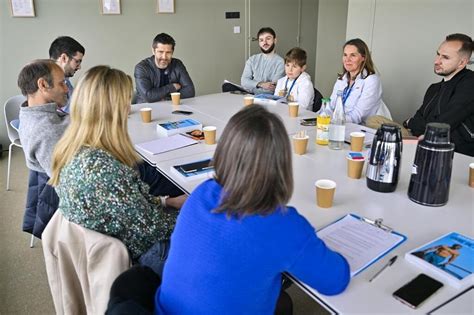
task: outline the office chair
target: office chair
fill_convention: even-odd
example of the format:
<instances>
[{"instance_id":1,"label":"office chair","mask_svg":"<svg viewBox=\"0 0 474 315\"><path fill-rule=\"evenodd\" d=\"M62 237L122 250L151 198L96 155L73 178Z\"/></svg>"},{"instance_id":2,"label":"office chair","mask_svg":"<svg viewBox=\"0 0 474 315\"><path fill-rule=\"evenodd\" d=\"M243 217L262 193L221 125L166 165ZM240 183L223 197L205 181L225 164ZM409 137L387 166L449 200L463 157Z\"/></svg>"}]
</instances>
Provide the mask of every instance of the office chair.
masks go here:
<instances>
[{"instance_id":1,"label":"office chair","mask_svg":"<svg viewBox=\"0 0 474 315\"><path fill-rule=\"evenodd\" d=\"M13 146L22 147L19 137L18 130L13 126L18 126L17 122L19 122L18 118L21 104L27 99L22 95L17 95L10 98L5 102L4 107L4 117L7 129L8 137L10 141L8 158L7 177L7 181L6 190L9 190L10 179L11 161L11 155Z\"/></svg>"},{"instance_id":2,"label":"office chair","mask_svg":"<svg viewBox=\"0 0 474 315\"><path fill-rule=\"evenodd\" d=\"M318 112L320 109L322 105L322 100L323 96L315 87L314 90L314 100L312 108L313 113L314 112Z\"/></svg>"}]
</instances>

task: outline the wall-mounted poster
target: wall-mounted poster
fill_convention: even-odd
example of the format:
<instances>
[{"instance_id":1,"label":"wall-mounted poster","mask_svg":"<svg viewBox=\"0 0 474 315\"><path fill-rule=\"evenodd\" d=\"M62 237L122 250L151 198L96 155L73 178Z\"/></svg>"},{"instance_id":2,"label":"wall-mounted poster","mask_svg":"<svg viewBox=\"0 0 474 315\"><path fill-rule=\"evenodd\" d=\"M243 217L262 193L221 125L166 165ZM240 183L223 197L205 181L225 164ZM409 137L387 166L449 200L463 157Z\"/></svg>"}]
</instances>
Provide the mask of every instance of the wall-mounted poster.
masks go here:
<instances>
[{"instance_id":1,"label":"wall-mounted poster","mask_svg":"<svg viewBox=\"0 0 474 315\"><path fill-rule=\"evenodd\" d=\"M157 0L157 12L160 13L174 13L174 0Z\"/></svg>"},{"instance_id":2,"label":"wall-mounted poster","mask_svg":"<svg viewBox=\"0 0 474 315\"><path fill-rule=\"evenodd\" d=\"M120 0L100 0L101 4L101 13L104 14L121 14L121 11Z\"/></svg>"},{"instance_id":3,"label":"wall-mounted poster","mask_svg":"<svg viewBox=\"0 0 474 315\"><path fill-rule=\"evenodd\" d=\"M35 17L34 3L33 0L10 0L11 14L14 17Z\"/></svg>"}]
</instances>

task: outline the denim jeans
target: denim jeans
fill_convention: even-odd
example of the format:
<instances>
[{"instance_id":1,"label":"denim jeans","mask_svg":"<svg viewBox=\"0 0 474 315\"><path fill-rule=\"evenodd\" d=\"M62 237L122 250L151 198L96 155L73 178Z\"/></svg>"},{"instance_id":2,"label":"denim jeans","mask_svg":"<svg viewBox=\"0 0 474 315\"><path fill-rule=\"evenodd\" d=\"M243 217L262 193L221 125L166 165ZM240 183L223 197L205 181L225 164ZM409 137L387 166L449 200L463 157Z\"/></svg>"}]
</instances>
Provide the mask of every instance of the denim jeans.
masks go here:
<instances>
[{"instance_id":1,"label":"denim jeans","mask_svg":"<svg viewBox=\"0 0 474 315\"><path fill-rule=\"evenodd\" d=\"M170 241L159 241L152 246L148 251L141 255L138 261L140 265L149 267L157 274L162 277L163 268L167 258L170 246Z\"/></svg>"},{"instance_id":2,"label":"denim jeans","mask_svg":"<svg viewBox=\"0 0 474 315\"><path fill-rule=\"evenodd\" d=\"M145 162L142 162L137 165L138 170L140 174L140 179L146 183L150 186L150 194L155 196L162 195L160 196L169 195L170 197L174 197L184 194L181 190L169 180L156 169Z\"/></svg>"}]
</instances>

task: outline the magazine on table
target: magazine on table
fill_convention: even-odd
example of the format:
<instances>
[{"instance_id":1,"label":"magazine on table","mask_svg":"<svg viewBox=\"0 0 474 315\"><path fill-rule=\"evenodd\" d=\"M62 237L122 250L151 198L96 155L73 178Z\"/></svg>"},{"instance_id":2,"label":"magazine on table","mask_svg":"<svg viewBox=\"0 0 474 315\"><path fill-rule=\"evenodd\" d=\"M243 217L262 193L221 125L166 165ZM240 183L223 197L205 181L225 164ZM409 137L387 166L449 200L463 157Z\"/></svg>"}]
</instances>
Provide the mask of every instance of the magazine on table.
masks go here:
<instances>
[{"instance_id":1,"label":"magazine on table","mask_svg":"<svg viewBox=\"0 0 474 315\"><path fill-rule=\"evenodd\" d=\"M171 121L157 124L157 129L158 133L165 136L169 136L190 131L197 130L202 130L202 124L194 119L185 119L177 121Z\"/></svg>"},{"instance_id":2,"label":"magazine on table","mask_svg":"<svg viewBox=\"0 0 474 315\"><path fill-rule=\"evenodd\" d=\"M474 239L470 237L454 232L451 232L432 241L405 254L405 259L423 268L423 271L440 280L444 280L449 284L457 288L462 288L472 284L474 277Z\"/></svg>"}]
</instances>

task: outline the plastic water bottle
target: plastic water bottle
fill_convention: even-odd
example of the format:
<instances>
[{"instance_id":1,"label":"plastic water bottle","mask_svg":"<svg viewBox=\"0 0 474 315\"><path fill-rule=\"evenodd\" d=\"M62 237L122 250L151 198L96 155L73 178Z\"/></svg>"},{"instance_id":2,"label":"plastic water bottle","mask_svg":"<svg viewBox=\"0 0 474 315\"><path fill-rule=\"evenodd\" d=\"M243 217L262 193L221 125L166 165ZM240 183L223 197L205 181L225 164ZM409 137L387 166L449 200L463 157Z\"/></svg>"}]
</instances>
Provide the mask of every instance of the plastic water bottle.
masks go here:
<instances>
[{"instance_id":1,"label":"plastic water bottle","mask_svg":"<svg viewBox=\"0 0 474 315\"><path fill-rule=\"evenodd\" d=\"M335 150L339 150L343 148L345 135L345 113L343 104L342 100L342 96L343 92L341 91L337 91L336 105L330 121L329 128L329 148Z\"/></svg>"},{"instance_id":2,"label":"plastic water bottle","mask_svg":"<svg viewBox=\"0 0 474 315\"><path fill-rule=\"evenodd\" d=\"M328 98L323 98L322 101L322 105L319 114L317 118L317 128L316 143L320 145L328 145L329 139L329 126L331 117L330 116L326 111L326 110L329 105L330 99Z\"/></svg>"}]
</instances>

